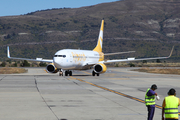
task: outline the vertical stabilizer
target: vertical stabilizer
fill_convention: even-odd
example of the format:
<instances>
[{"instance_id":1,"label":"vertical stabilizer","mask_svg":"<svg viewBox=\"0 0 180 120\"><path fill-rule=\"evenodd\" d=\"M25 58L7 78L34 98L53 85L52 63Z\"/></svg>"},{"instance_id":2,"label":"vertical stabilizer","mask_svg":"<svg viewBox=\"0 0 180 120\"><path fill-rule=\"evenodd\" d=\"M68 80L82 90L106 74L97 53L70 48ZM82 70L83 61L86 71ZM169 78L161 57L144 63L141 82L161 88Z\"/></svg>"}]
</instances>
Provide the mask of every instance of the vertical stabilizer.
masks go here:
<instances>
[{"instance_id":1,"label":"vertical stabilizer","mask_svg":"<svg viewBox=\"0 0 180 120\"><path fill-rule=\"evenodd\" d=\"M93 49L93 51L102 52L103 36L104 24L104 20L102 20L101 26L98 39L96 47Z\"/></svg>"}]
</instances>

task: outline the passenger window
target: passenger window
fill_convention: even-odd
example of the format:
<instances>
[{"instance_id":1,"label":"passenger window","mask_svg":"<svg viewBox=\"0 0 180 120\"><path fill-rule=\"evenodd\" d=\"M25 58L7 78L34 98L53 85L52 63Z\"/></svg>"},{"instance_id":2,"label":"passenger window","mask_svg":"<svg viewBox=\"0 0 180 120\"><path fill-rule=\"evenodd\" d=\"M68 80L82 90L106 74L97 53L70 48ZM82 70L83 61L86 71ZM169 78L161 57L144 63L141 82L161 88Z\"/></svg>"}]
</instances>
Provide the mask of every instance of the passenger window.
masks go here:
<instances>
[{"instance_id":1,"label":"passenger window","mask_svg":"<svg viewBox=\"0 0 180 120\"><path fill-rule=\"evenodd\" d=\"M65 56L67 55L63 55L63 58L67 57Z\"/></svg>"}]
</instances>

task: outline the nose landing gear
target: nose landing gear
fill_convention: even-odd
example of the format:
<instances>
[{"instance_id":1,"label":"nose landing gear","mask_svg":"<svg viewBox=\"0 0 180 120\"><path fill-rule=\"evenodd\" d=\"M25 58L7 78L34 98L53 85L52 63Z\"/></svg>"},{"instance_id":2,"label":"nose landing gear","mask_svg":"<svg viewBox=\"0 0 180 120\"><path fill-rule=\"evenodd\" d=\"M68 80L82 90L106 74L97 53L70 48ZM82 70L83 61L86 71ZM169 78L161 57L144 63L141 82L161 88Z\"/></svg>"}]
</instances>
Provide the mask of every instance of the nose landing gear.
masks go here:
<instances>
[{"instance_id":1,"label":"nose landing gear","mask_svg":"<svg viewBox=\"0 0 180 120\"><path fill-rule=\"evenodd\" d=\"M63 71L59 71L59 76L63 76Z\"/></svg>"}]
</instances>

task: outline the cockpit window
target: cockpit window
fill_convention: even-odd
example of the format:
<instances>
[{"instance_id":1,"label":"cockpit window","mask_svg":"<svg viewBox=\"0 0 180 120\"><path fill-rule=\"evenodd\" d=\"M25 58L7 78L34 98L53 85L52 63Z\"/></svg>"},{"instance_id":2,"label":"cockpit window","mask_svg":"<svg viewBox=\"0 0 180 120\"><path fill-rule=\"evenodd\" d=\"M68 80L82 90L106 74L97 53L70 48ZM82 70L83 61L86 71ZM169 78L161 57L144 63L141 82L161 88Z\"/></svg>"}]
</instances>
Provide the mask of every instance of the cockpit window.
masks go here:
<instances>
[{"instance_id":1,"label":"cockpit window","mask_svg":"<svg viewBox=\"0 0 180 120\"><path fill-rule=\"evenodd\" d=\"M65 58L67 56L65 55L56 55L53 57L61 57Z\"/></svg>"}]
</instances>

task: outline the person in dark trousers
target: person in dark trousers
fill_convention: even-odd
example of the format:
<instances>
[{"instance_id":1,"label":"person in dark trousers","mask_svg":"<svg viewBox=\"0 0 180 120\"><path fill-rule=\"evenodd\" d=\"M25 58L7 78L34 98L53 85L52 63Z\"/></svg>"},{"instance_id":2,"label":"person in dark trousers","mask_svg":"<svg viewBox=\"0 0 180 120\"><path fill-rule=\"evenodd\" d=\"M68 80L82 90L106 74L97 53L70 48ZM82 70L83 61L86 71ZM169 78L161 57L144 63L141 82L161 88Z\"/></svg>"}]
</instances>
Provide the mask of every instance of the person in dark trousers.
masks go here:
<instances>
[{"instance_id":1,"label":"person in dark trousers","mask_svg":"<svg viewBox=\"0 0 180 120\"><path fill-rule=\"evenodd\" d=\"M180 99L176 97L176 93L175 89L171 88L168 93L168 96L166 97L165 98L162 105L163 109L162 110L162 120L178 120L178 115L179 117L178 112L178 107L180 104ZM164 117L165 114L165 119Z\"/></svg>"},{"instance_id":2,"label":"person in dark trousers","mask_svg":"<svg viewBox=\"0 0 180 120\"><path fill-rule=\"evenodd\" d=\"M157 85L155 84L154 84L150 87L152 88L148 88L145 95L145 103L147 107L148 112L148 116L147 120L153 120L153 118L155 110L155 96L157 96L157 93L154 91L157 89ZM159 99L159 97L156 98Z\"/></svg>"}]
</instances>

